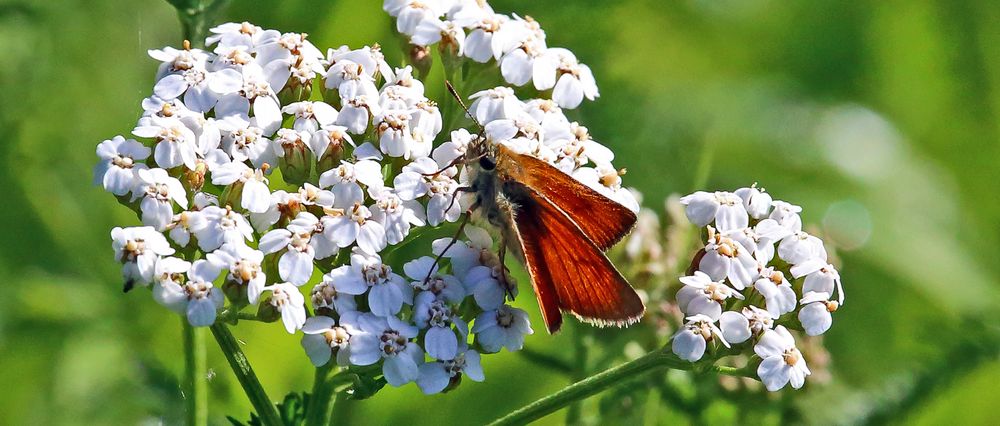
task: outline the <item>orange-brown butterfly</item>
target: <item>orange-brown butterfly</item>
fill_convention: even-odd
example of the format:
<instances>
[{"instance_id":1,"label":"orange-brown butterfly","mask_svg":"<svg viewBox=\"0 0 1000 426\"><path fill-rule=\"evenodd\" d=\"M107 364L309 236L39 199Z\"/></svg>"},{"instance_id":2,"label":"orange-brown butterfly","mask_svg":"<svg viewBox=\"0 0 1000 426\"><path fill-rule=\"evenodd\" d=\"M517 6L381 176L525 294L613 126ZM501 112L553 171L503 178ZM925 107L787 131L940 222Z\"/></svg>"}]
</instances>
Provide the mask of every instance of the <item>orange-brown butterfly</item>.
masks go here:
<instances>
[{"instance_id":1,"label":"orange-brown butterfly","mask_svg":"<svg viewBox=\"0 0 1000 426\"><path fill-rule=\"evenodd\" d=\"M569 312L586 322L602 326L610 325L625 326L640 320L645 308L640 298L604 253L631 231L637 220L635 213L540 159L515 152L507 146L488 140L481 131L479 136L469 144L464 155L456 164L463 163L470 173L470 186L461 190L475 194L475 201L470 209L500 230L505 248L515 254L527 268L548 332L553 333L560 329L562 322L561 310ZM449 83L448 88L461 104L461 99Z\"/></svg>"}]
</instances>

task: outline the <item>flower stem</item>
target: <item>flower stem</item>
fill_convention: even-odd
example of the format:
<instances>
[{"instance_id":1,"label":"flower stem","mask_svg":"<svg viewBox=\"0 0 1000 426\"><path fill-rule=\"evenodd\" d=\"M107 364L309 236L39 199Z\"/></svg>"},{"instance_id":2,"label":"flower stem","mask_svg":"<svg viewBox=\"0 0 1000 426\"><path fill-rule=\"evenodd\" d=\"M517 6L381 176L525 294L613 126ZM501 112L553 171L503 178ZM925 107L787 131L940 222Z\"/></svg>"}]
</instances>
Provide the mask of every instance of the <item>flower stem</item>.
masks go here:
<instances>
[{"instance_id":1,"label":"flower stem","mask_svg":"<svg viewBox=\"0 0 1000 426\"><path fill-rule=\"evenodd\" d=\"M262 423L268 426L281 426L282 422L275 407L266 394L255 374L246 356L240 348L238 343L225 324L218 321L210 327L214 336L238 380L243 388Z\"/></svg>"},{"instance_id":2,"label":"flower stem","mask_svg":"<svg viewBox=\"0 0 1000 426\"><path fill-rule=\"evenodd\" d=\"M204 338L204 328L198 328L191 326L186 317L181 317L183 328L183 335L185 366L185 394L187 425L202 426L207 425L207 373L206 350Z\"/></svg>"},{"instance_id":3,"label":"flower stem","mask_svg":"<svg viewBox=\"0 0 1000 426\"><path fill-rule=\"evenodd\" d=\"M326 425L328 422L332 392L334 387L332 383L328 383L327 377L334 363L331 359L326 365L316 368L309 406L306 415L306 426L315 426Z\"/></svg>"},{"instance_id":4,"label":"flower stem","mask_svg":"<svg viewBox=\"0 0 1000 426\"><path fill-rule=\"evenodd\" d=\"M573 403L634 378L664 368L683 370L695 370L698 365L681 360L671 353L662 349L658 349L632 361L613 367L568 386L560 391L544 397L504 416L491 423L492 426L505 425L525 424L541 418ZM713 365L705 370L721 374L744 377L750 374L743 369Z\"/></svg>"},{"instance_id":5,"label":"flower stem","mask_svg":"<svg viewBox=\"0 0 1000 426\"><path fill-rule=\"evenodd\" d=\"M193 47L204 47L204 40L215 16L230 0L166 0L177 9L179 19L182 26L182 31L184 39L190 41Z\"/></svg>"}]
</instances>

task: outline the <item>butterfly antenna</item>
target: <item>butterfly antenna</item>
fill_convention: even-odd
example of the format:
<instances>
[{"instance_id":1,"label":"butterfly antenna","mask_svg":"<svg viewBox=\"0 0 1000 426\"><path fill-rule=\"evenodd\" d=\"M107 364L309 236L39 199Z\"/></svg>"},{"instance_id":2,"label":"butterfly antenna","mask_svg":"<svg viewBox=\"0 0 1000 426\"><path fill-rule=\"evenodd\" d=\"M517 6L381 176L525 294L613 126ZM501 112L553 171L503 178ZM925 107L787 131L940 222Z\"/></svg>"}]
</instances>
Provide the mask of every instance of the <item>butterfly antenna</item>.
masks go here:
<instances>
[{"instance_id":1,"label":"butterfly antenna","mask_svg":"<svg viewBox=\"0 0 1000 426\"><path fill-rule=\"evenodd\" d=\"M479 135L484 137L485 133L485 128L476 118L470 111L465 103L462 98L449 80L445 80L446 86L449 92L459 104L466 114L474 123L479 129Z\"/></svg>"}]
</instances>

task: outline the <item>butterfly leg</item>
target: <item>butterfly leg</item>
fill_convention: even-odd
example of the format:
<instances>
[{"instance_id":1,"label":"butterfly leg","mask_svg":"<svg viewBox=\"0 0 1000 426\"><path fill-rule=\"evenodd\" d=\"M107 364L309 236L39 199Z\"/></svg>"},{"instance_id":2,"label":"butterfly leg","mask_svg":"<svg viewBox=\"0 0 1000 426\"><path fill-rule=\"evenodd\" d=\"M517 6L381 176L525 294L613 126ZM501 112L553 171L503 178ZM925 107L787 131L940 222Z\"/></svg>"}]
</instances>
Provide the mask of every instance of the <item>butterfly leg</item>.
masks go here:
<instances>
[{"instance_id":1,"label":"butterfly leg","mask_svg":"<svg viewBox=\"0 0 1000 426\"><path fill-rule=\"evenodd\" d=\"M506 266L505 259L507 251L507 246L506 241L502 241L498 251L500 280L502 285L504 286L505 292L509 300L513 301L515 298L514 290L516 285L513 282L509 275L509 270Z\"/></svg>"},{"instance_id":2,"label":"butterfly leg","mask_svg":"<svg viewBox=\"0 0 1000 426\"><path fill-rule=\"evenodd\" d=\"M462 218L459 223L459 227L449 243L436 257L423 282L426 285L430 278L433 272L437 267L445 253L456 244L459 238L463 232L465 227L471 219L472 213L479 207L479 203L477 202L464 212Z\"/></svg>"}]
</instances>

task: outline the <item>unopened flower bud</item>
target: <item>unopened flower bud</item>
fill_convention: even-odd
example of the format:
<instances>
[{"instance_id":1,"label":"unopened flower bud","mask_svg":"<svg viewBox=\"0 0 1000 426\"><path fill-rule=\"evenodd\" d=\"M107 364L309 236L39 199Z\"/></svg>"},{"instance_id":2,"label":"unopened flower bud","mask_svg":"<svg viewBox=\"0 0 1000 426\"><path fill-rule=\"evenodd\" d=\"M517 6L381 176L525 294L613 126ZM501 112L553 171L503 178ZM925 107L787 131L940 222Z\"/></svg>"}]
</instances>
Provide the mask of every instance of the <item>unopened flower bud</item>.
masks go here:
<instances>
[{"instance_id":1,"label":"unopened flower bud","mask_svg":"<svg viewBox=\"0 0 1000 426\"><path fill-rule=\"evenodd\" d=\"M410 62L412 65L418 72L421 78L428 75L433 59L429 47L419 46L411 44L408 51Z\"/></svg>"}]
</instances>

